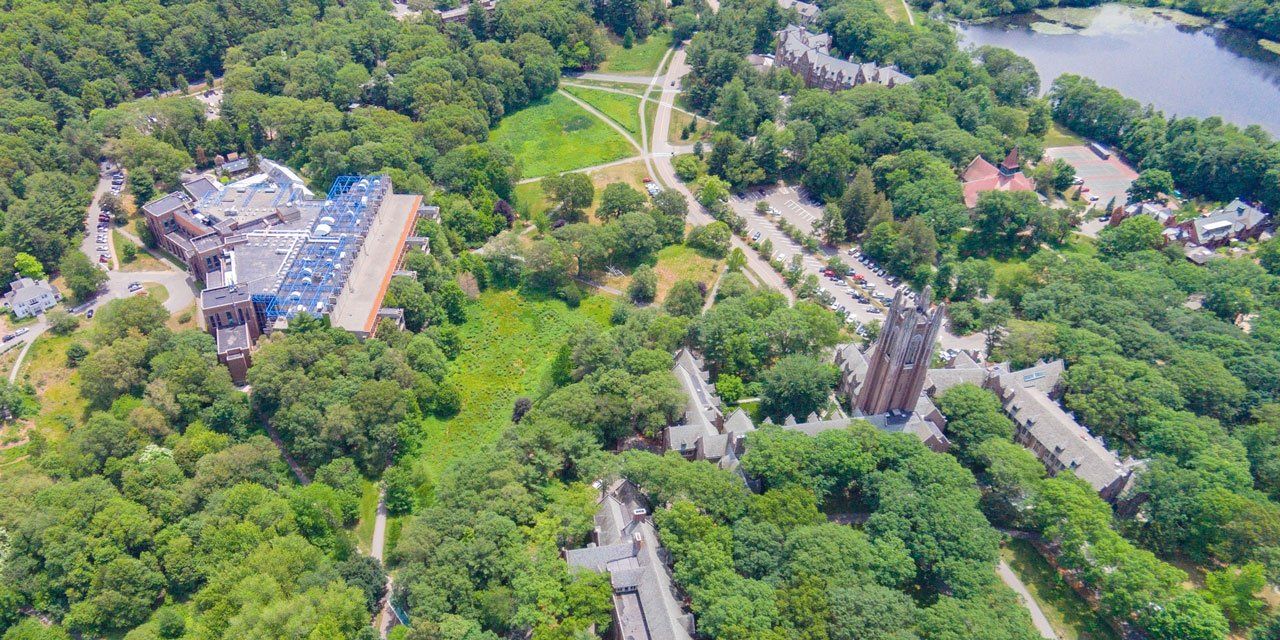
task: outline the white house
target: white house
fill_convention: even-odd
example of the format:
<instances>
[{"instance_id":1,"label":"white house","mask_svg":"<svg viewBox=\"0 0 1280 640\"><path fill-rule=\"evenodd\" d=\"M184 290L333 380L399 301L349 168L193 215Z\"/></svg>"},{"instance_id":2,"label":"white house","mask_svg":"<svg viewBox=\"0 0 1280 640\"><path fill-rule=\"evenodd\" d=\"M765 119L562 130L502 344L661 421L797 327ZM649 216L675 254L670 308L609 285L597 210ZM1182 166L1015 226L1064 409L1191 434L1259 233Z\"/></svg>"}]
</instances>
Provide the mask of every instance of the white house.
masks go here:
<instances>
[{"instance_id":1,"label":"white house","mask_svg":"<svg viewBox=\"0 0 1280 640\"><path fill-rule=\"evenodd\" d=\"M16 279L11 285L11 291L4 296L4 305L12 310L18 318L23 318L38 315L55 306L62 298L61 294L46 280L36 281L27 277Z\"/></svg>"}]
</instances>

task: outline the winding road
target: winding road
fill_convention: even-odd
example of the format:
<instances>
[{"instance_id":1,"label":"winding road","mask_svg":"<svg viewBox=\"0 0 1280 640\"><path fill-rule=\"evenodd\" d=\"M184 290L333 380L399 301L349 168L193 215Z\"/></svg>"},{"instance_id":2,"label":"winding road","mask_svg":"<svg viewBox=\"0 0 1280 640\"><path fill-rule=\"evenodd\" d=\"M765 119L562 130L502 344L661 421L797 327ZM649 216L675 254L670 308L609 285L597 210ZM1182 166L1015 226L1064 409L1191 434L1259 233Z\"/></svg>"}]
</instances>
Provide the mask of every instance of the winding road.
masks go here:
<instances>
[{"instance_id":1,"label":"winding road","mask_svg":"<svg viewBox=\"0 0 1280 640\"><path fill-rule=\"evenodd\" d=\"M119 264L109 228L107 236L111 265L106 283L89 302L66 309L75 314L83 314L98 308L114 299L135 295L128 287L134 282L159 284L167 290L168 296L163 305L171 314L179 313L194 304L196 294L192 278L185 271L181 271L164 260L160 260L170 269L162 271L119 272ZM110 190L110 182L113 169L105 162L100 168L100 176L91 201L86 210L85 225L85 235L79 247L94 265L99 264L96 238L100 199ZM42 314L27 333L16 339L24 342L8 376L9 383L16 382L25 359L32 345L48 328L46 317ZM126 230L115 228L123 235L136 241Z\"/></svg>"},{"instance_id":2,"label":"winding road","mask_svg":"<svg viewBox=\"0 0 1280 640\"><path fill-rule=\"evenodd\" d=\"M695 225L707 225L715 220L697 201L690 190L676 175L673 158L679 150L670 144L665 133L669 130L675 101L679 94L682 78L690 72L683 44L669 51L648 83L645 95L650 95L660 83L661 87L652 132L648 130L644 101L640 102L639 110L643 140L647 151L644 158L650 174L662 187L673 189L682 194L690 204L689 219ZM794 302L795 297L783 278L741 238L734 234L731 242L734 247L742 249L747 259L746 274L759 285L780 291L790 302ZM662 70L665 64L667 70L664 76Z\"/></svg>"}]
</instances>

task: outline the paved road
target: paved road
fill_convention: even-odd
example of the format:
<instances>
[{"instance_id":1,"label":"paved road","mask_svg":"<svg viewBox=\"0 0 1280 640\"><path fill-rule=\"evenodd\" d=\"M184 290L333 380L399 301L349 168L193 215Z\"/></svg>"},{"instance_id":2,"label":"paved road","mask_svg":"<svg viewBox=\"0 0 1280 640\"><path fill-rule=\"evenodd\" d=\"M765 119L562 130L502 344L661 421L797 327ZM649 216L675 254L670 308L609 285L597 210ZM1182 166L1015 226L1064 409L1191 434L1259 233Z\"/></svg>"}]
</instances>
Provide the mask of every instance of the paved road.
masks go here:
<instances>
[{"instance_id":1,"label":"paved road","mask_svg":"<svg viewBox=\"0 0 1280 640\"><path fill-rule=\"evenodd\" d=\"M1059 640L1058 636L1037 602L1027 589L1025 585L1002 558L997 565L997 573L1004 583L1016 592L1031 616L1034 624L1041 636L1047 640Z\"/></svg>"},{"instance_id":2,"label":"paved road","mask_svg":"<svg viewBox=\"0 0 1280 640\"><path fill-rule=\"evenodd\" d=\"M97 250L100 246L108 249L108 255L113 269L119 269L118 262L113 249L110 244L111 239L110 228L104 233L107 243L97 243L96 238L99 234L97 230L98 218L100 211L98 204L103 196L110 191L111 182L111 176L114 170L104 163L100 168L100 176L94 190L91 203L86 209L85 228L85 235L81 242L80 249L93 263L98 264L99 255L104 255Z\"/></svg>"},{"instance_id":3,"label":"paved road","mask_svg":"<svg viewBox=\"0 0 1280 640\"><path fill-rule=\"evenodd\" d=\"M660 184L667 188L673 188L686 197L690 204L689 220L694 224L705 225L714 220L693 197L692 193L676 175L672 159L678 148L670 144L665 133L669 128L675 100L679 93L680 80L691 71L686 62L685 50L682 46L667 54L671 59L665 76L659 71L651 79L647 93L652 92L661 81L661 91L654 121L653 132L648 132L642 104L640 110L643 134L649 153L645 155L650 172ZM790 302L795 300L794 296L784 279L741 238L733 236L733 246L742 249L747 258L747 275L759 284L782 292Z\"/></svg>"},{"instance_id":4,"label":"paved road","mask_svg":"<svg viewBox=\"0 0 1280 640\"><path fill-rule=\"evenodd\" d=\"M380 489L369 556L385 564L384 555L388 513L385 502L385 487ZM393 586L393 578L388 572L386 584L386 594L380 612L375 617L374 622L381 638L386 638L391 627L394 614L391 610L391 597Z\"/></svg>"}]
</instances>

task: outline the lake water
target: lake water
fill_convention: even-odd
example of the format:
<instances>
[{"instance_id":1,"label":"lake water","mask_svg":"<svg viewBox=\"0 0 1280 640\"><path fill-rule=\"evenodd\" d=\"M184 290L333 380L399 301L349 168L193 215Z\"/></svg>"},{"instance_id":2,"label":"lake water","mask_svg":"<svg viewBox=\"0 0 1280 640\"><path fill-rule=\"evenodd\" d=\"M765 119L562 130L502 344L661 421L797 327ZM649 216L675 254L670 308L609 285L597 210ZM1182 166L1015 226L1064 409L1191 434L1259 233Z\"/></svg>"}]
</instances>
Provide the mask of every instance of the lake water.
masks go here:
<instances>
[{"instance_id":1,"label":"lake water","mask_svg":"<svg viewBox=\"0 0 1280 640\"><path fill-rule=\"evenodd\" d=\"M1169 115L1206 117L1214 114L1239 125L1258 124L1275 136L1280 136L1280 57L1262 48L1251 34L1219 26L1191 26L1140 8L1112 4L1088 9L1052 10L1047 15L1055 20L1051 22L1041 15L1024 14L978 24L962 23L956 25L963 45L993 45L1007 48L1033 61L1040 74L1043 92L1048 90L1054 79L1064 72L1087 76L1145 104L1149 102ZM1064 21L1082 28L1064 28Z\"/></svg>"}]
</instances>

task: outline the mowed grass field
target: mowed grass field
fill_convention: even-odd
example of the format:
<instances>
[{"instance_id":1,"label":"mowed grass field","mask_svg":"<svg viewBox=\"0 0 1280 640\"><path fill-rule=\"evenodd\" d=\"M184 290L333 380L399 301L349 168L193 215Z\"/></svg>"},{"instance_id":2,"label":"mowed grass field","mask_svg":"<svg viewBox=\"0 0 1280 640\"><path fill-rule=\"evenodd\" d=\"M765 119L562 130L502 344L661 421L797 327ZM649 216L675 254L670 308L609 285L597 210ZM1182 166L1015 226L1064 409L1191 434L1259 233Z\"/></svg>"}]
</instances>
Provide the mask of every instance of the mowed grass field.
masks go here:
<instances>
[{"instance_id":1,"label":"mowed grass field","mask_svg":"<svg viewBox=\"0 0 1280 640\"><path fill-rule=\"evenodd\" d=\"M612 301L602 296L586 296L578 308L572 309L559 300L528 300L515 291L488 291L467 306L467 322L460 327L462 351L451 367L447 380L458 388L462 399L460 413L448 419L430 418L423 421L414 449L418 467L434 482L449 461L496 440L509 423L514 400L522 395L535 399L547 389L550 382L550 367L559 350L572 334L591 324L606 327L612 312Z\"/></svg>"},{"instance_id":2,"label":"mowed grass field","mask_svg":"<svg viewBox=\"0 0 1280 640\"><path fill-rule=\"evenodd\" d=\"M491 131L490 140L505 147L521 162L523 177L538 177L579 168L611 162L637 153L627 140L603 121L595 117L563 95L553 94L547 98L507 116Z\"/></svg>"},{"instance_id":3,"label":"mowed grass field","mask_svg":"<svg viewBox=\"0 0 1280 640\"><path fill-rule=\"evenodd\" d=\"M657 71L662 58L671 45L671 33L664 29L650 35L644 42L636 41L630 49L623 47L621 39L609 34L609 44L606 50L606 57L597 70L605 73L651 75Z\"/></svg>"},{"instance_id":4,"label":"mowed grass field","mask_svg":"<svg viewBox=\"0 0 1280 640\"><path fill-rule=\"evenodd\" d=\"M640 97L609 91L571 86L564 86L564 90L594 107L635 136L640 135L640 126L639 111Z\"/></svg>"}]
</instances>

